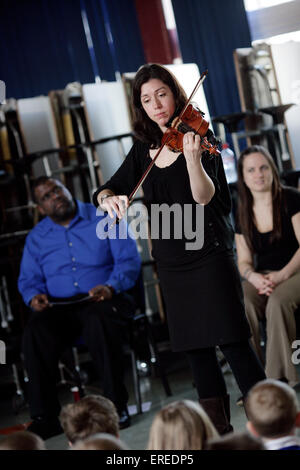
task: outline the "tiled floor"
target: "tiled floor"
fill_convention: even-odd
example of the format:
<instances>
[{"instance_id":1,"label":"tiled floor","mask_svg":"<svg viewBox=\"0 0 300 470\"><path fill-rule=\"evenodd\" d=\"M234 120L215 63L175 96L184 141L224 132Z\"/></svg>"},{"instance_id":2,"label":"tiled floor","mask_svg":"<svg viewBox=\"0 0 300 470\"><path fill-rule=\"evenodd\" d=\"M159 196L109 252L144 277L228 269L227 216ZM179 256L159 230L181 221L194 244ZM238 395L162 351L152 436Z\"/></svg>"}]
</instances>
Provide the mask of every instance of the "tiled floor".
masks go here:
<instances>
[{"instance_id":1,"label":"tiled floor","mask_svg":"<svg viewBox=\"0 0 300 470\"><path fill-rule=\"evenodd\" d=\"M153 418L157 411L165 404L174 400L187 398L193 400L197 399L196 391L192 384L191 375L184 357L180 355L166 352L163 356L163 360L167 370L169 382L173 393L172 397L166 397L163 387L159 378L155 377L146 377L142 378L142 394L144 413L137 416L132 384L132 379L129 366L126 376L126 381L130 395L129 404L129 409L132 416L132 423L130 427L120 432L121 439L132 449L136 450L145 449L147 444L149 429ZM224 374L228 390L231 398L232 422L235 430L242 430L245 428L246 418L242 407L238 407L235 402L240 395L240 392L233 376L228 369ZM1 428L11 426L29 421L28 409L25 409L15 416L12 410L11 397L1 398L0 404ZM52 438L46 441L47 449L57 449L55 450L67 449L68 445L67 441L64 435L60 435ZM59 392L62 404L72 401L72 395L67 387L62 387ZM298 389L297 394L300 401L300 392Z\"/></svg>"}]
</instances>

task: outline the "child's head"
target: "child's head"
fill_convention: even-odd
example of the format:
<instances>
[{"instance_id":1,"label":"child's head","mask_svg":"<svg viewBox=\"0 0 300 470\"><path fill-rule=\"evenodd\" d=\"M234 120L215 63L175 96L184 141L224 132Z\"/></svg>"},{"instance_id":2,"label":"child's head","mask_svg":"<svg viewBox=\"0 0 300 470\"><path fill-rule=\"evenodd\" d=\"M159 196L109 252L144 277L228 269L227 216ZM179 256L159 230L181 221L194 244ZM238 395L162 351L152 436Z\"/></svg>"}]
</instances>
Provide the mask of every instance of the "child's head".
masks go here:
<instances>
[{"instance_id":1,"label":"child's head","mask_svg":"<svg viewBox=\"0 0 300 470\"><path fill-rule=\"evenodd\" d=\"M0 441L0 450L46 450L44 441L37 435L31 432L27 431L21 431L7 436Z\"/></svg>"},{"instance_id":2,"label":"child's head","mask_svg":"<svg viewBox=\"0 0 300 470\"><path fill-rule=\"evenodd\" d=\"M203 409L198 403L188 400L183 400L171 403L162 408L157 414L154 419L151 427L148 445L148 450L199 450L203 449L206 439L219 436L211 421Z\"/></svg>"},{"instance_id":3,"label":"child's head","mask_svg":"<svg viewBox=\"0 0 300 470\"><path fill-rule=\"evenodd\" d=\"M77 402L64 406L61 412L60 417L61 424L68 439L70 444L74 444L77 440L81 440L97 433L107 433L118 437L119 433L119 418L114 404L108 399L99 395L88 395Z\"/></svg>"},{"instance_id":4,"label":"child's head","mask_svg":"<svg viewBox=\"0 0 300 470\"><path fill-rule=\"evenodd\" d=\"M205 448L207 450L265 450L262 440L254 436L247 432L237 433L233 432L208 441Z\"/></svg>"},{"instance_id":5,"label":"child's head","mask_svg":"<svg viewBox=\"0 0 300 470\"><path fill-rule=\"evenodd\" d=\"M112 435L105 433L100 433L89 437L89 438L79 441L73 446L72 445L72 450L105 450L109 451L114 450L128 450L128 447L118 438Z\"/></svg>"},{"instance_id":6,"label":"child's head","mask_svg":"<svg viewBox=\"0 0 300 470\"><path fill-rule=\"evenodd\" d=\"M247 397L245 404L249 421L248 428L251 432L265 438L275 438L285 436L293 433L295 427L300 424L300 416L296 393L291 387L284 383L276 380L268 379L257 383L250 391Z\"/></svg>"}]
</instances>

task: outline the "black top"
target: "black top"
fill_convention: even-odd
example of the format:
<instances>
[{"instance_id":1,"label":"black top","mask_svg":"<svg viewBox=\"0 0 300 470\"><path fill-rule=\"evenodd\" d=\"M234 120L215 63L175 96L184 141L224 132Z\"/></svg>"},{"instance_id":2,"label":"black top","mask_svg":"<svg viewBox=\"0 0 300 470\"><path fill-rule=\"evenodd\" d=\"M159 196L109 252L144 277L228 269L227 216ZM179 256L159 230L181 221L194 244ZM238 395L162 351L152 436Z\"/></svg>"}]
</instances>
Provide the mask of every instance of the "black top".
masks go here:
<instances>
[{"instance_id":1,"label":"black top","mask_svg":"<svg viewBox=\"0 0 300 470\"><path fill-rule=\"evenodd\" d=\"M223 167L222 159L219 155L211 157L206 152L202 157L202 162L205 170L215 185L215 193L210 203L204 206L204 246L200 249L186 250L186 242L193 243L193 239L186 238L176 239L171 230L171 239L164 240L159 232L159 239L152 239L153 251L153 257L160 263L167 266L180 265L206 256L210 254L232 249L233 241L233 230L230 219L231 203L230 195ZM196 227L196 206L200 207L193 199L184 155L180 154L172 164L164 168L160 168L154 165L143 185L145 203L151 216L151 205L165 203L170 206L177 202L182 208L184 204L189 204L191 209L191 225L194 231ZM97 194L104 189L109 189L118 195L130 195L146 169L151 162L151 158L149 154L149 145L137 140L121 166L108 182L99 188L93 195L93 202L97 206Z\"/></svg>"},{"instance_id":2,"label":"black top","mask_svg":"<svg viewBox=\"0 0 300 470\"><path fill-rule=\"evenodd\" d=\"M300 193L296 188L288 187L283 187L281 213L282 221L282 236L280 240L270 241L272 231L261 233L255 227L254 232L254 267L256 271L271 270L280 270L288 263L299 247L298 241L295 235L291 219L294 215L300 211ZM240 234L242 233L237 219L236 222L236 233Z\"/></svg>"},{"instance_id":3,"label":"black top","mask_svg":"<svg viewBox=\"0 0 300 470\"><path fill-rule=\"evenodd\" d=\"M157 260L158 275L166 307L172 350L183 351L242 341L250 337L250 330L245 316L242 291L239 274L235 264L232 250L233 240L233 230L230 220L231 201L221 157L203 154L202 159L203 166L215 185L215 193L209 204L201 206L195 202L192 196L186 162L184 155L180 154L172 164L164 168L160 168L154 165L143 185L145 202L149 212L156 205L161 204L176 205L189 219L186 228L195 230L196 215L204 212L204 244L195 250L186 249L186 243L194 240L176 239L173 232L171 239L162 239L162 233L158 230L159 239L152 236L153 256ZM148 145L137 140L120 168L109 181L98 190L94 196L94 202L97 206L97 194L106 187L118 195L130 195L151 161ZM152 227L156 228L155 218L152 213ZM203 227L198 222L197 237ZM182 211L183 204L188 204Z\"/></svg>"}]
</instances>

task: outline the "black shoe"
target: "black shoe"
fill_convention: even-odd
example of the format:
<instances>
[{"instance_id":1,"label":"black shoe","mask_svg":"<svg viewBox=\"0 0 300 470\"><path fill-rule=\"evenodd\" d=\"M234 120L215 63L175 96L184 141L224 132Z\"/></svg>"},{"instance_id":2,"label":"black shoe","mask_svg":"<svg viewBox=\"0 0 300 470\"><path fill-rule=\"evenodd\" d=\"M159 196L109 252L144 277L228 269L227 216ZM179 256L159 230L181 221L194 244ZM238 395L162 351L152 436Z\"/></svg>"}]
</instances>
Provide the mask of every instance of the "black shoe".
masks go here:
<instances>
[{"instance_id":1,"label":"black shoe","mask_svg":"<svg viewBox=\"0 0 300 470\"><path fill-rule=\"evenodd\" d=\"M119 412L118 411L119 417L119 430L124 429L129 427L131 423L131 420L127 409L125 409Z\"/></svg>"},{"instance_id":2,"label":"black shoe","mask_svg":"<svg viewBox=\"0 0 300 470\"><path fill-rule=\"evenodd\" d=\"M45 440L57 435L64 433L64 432L57 417L52 419L48 419L41 417L35 418L26 430L36 434Z\"/></svg>"}]
</instances>

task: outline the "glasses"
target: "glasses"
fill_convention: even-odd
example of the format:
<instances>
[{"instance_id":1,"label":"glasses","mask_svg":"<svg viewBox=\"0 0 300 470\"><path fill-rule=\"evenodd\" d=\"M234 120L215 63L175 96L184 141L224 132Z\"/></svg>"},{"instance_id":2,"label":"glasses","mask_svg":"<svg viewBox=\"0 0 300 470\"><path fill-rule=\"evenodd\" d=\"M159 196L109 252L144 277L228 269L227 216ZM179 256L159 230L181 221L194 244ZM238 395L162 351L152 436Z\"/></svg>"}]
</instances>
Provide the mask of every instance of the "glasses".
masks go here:
<instances>
[{"instance_id":1,"label":"glasses","mask_svg":"<svg viewBox=\"0 0 300 470\"><path fill-rule=\"evenodd\" d=\"M49 200L54 195L58 195L62 193L62 188L58 186L55 186L52 190L48 191L40 200L42 201L40 202L45 202Z\"/></svg>"}]
</instances>

